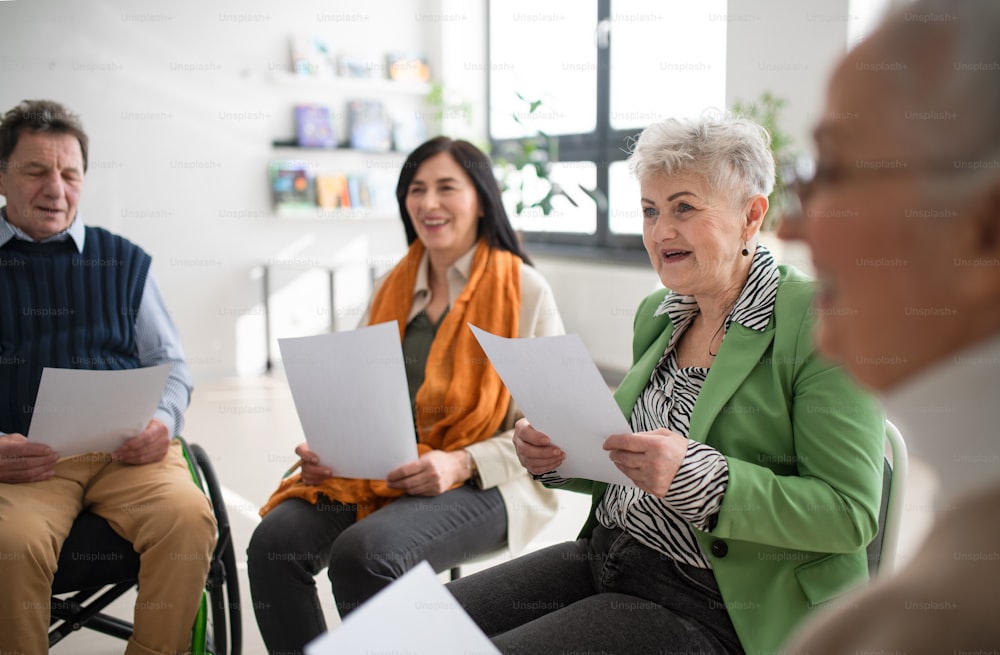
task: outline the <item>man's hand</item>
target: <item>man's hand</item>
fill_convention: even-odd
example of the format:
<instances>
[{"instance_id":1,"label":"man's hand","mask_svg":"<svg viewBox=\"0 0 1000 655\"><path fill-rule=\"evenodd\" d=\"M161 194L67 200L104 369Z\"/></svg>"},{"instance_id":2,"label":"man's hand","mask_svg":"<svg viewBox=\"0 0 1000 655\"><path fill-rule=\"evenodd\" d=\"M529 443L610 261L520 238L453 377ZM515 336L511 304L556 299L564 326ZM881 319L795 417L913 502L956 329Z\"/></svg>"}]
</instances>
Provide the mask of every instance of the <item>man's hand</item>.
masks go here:
<instances>
[{"instance_id":1,"label":"man's hand","mask_svg":"<svg viewBox=\"0 0 1000 655\"><path fill-rule=\"evenodd\" d=\"M45 444L31 443L22 435L18 433L0 435L0 483L13 483L36 482L51 478L54 474L54 466L59 457L53 449Z\"/></svg>"},{"instance_id":2,"label":"man's hand","mask_svg":"<svg viewBox=\"0 0 1000 655\"><path fill-rule=\"evenodd\" d=\"M129 465L140 465L161 461L168 451L171 439L170 431L164 423L156 419L151 419L143 432L129 439L125 443L112 453L113 459Z\"/></svg>"}]
</instances>

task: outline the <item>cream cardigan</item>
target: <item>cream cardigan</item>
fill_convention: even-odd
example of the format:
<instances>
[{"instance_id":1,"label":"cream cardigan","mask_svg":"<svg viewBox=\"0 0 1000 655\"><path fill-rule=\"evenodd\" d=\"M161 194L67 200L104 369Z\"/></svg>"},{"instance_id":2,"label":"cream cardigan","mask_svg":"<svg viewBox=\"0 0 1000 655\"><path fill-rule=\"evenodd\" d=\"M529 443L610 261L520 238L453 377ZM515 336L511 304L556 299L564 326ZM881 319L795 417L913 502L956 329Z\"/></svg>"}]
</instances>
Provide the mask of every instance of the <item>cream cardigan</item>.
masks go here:
<instances>
[{"instance_id":1,"label":"cream cardigan","mask_svg":"<svg viewBox=\"0 0 1000 655\"><path fill-rule=\"evenodd\" d=\"M508 547L513 554L518 554L554 515L558 505L555 493L532 479L517 459L512 440L514 423L523 415L512 401L506 417L496 435L466 448L475 461L482 487L486 489L497 487L506 506ZM521 305L518 335L523 338L559 335L564 333L564 327L550 287L544 278L532 266L521 265ZM464 286L470 271L475 248L458 259L448 272L450 307ZM425 251L416 280L409 321L425 308L430 299L428 277L428 256ZM368 311L358 325L368 325ZM373 297L383 283L381 279L376 282Z\"/></svg>"}]
</instances>

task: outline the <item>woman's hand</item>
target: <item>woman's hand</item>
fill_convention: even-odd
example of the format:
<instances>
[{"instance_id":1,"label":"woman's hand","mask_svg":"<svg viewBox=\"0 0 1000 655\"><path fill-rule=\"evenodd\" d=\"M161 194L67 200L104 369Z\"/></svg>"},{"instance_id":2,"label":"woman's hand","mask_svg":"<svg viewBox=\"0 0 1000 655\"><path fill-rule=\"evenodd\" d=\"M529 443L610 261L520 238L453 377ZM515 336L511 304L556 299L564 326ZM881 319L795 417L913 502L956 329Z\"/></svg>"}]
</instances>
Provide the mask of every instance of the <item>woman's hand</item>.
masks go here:
<instances>
[{"instance_id":1,"label":"woman's hand","mask_svg":"<svg viewBox=\"0 0 1000 655\"><path fill-rule=\"evenodd\" d=\"M675 476L681 465L686 454L688 439L663 427L651 432L612 435L605 441L603 448L609 451L609 456L612 462L641 489L659 498L666 495Z\"/></svg>"},{"instance_id":2,"label":"woman's hand","mask_svg":"<svg viewBox=\"0 0 1000 655\"><path fill-rule=\"evenodd\" d=\"M403 490L407 495L420 496L434 496L439 495L450 489L457 483L463 482L469 479L471 472L468 462L468 453L464 450L449 452L438 450L433 450L421 456L416 460L403 465L388 473L386 480L390 488Z\"/></svg>"},{"instance_id":3,"label":"woman's hand","mask_svg":"<svg viewBox=\"0 0 1000 655\"><path fill-rule=\"evenodd\" d=\"M565 453L560 449L552 444L548 436L534 429L526 418L520 418L515 425L513 440L516 452L521 463L532 475L540 475L557 469L565 459Z\"/></svg>"},{"instance_id":4,"label":"woman's hand","mask_svg":"<svg viewBox=\"0 0 1000 655\"><path fill-rule=\"evenodd\" d=\"M319 456L308 448L307 444L304 442L295 448L295 453L299 456L302 461L301 472L301 479L304 484L311 485L318 485L328 478L332 477L333 473L331 469L320 463Z\"/></svg>"}]
</instances>

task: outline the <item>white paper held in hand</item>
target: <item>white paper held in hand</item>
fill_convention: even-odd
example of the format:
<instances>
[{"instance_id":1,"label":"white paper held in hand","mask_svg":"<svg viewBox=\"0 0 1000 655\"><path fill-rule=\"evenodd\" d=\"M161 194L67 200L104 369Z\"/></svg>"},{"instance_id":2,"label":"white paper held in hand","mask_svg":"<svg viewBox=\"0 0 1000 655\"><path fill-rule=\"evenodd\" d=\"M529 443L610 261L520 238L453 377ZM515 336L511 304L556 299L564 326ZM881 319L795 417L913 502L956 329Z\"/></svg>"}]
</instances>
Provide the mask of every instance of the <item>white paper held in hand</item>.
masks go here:
<instances>
[{"instance_id":1,"label":"white paper held in hand","mask_svg":"<svg viewBox=\"0 0 1000 655\"><path fill-rule=\"evenodd\" d=\"M417 458L416 439L397 322L393 321L354 330L306 337L278 339L283 365L298 416L309 448L319 456L321 463L331 468L335 477L383 480L390 471Z\"/></svg>"},{"instance_id":2,"label":"white paper held in hand","mask_svg":"<svg viewBox=\"0 0 1000 655\"><path fill-rule=\"evenodd\" d=\"M113 452L128 439L141 433L147 426L159 404L172 364L162 364L158 366L118 370L95 370L43 368L41 379L27 436L30 441L49 445L62 457L91 452Z\"/></svg>"},{"instance_id":3,"label":"white paper held in hand","mask_svg":"<svg viewBox=\"0 0 1000 655\"><path fill-rule=\"evenodd\" d=\"M535 429L548 435L554 444L566 453L566 459L557 471L565 478L580 478L632 486L636 485L616 467L603 447L604 441L613 434L631 433L631 429L578 334L518 339L501 337L469 324L478 341L519 407Z\"/></svg>"},{"instance_id":4,"label":"white paper held in hand","mask_svg":"<svg viewBox=\"0 0 1000 655\"><path fill-rule=\"evenodd\" d=\"M499 655L500 651L496 648L440 582L427 562L421 562L346 617L340 626L306 644L305 655L339 655L343 653L411 653L415 655Z\"/></svg>"}]
</instances>

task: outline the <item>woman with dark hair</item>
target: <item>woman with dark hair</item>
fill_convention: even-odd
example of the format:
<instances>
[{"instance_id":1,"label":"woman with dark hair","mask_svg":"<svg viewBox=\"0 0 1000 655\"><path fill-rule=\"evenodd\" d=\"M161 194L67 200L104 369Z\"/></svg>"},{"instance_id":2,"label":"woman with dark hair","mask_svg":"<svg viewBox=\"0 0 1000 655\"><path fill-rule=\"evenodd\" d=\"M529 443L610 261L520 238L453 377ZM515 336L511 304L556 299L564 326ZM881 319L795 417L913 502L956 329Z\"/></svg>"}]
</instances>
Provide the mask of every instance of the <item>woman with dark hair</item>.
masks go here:
<instances>
[{"instance_id":1,"label":"woman with dark hair","mask_svg":"<svg viewBox=\"0 0 1000 655\"><path fill-rule=\"evenodd\" d=\"M489 158L470 143L439 136L419 146L404 162L396 192L409 246L406 256L378 283L363 325L398 321L418 442L418 459L389 472L385 481L332 478L332 470L302 443L296 450L303 462L301 472L284 480L260 513L264 515L247 548L251 591L258 625L270 652L297 652L326 629L313 577L326 567L341 617L424 559L440 572L505 546L515 552L523 548L555 512L555 497L520 466L512 442L513 423L521 416L466 323L506 337L531 337L561 334L564 328L550 289L519 246L501 201Z\"/></svg>"},{"instance_id":2,"label":"woman with dark hair","mask_svg":"<svg viewBox=\"0 0 1000 655\"><path fill-rule=\"evenodd\" d=\"M474 186L483 208L483 217L478 226L477 236L485 239L492 248L508 251L520 257L523 262L531 265L531 261L521 248L503 206L499 185L493 175L493 164L489 157L470 142L439 136L424 143L411 153L403 166L397 186L396 193L408 243L412 244L419 237L406 206L406 199L410 185L420 165L426 160L438 154L447 153L465 170Z\"/></svg>"}]
</instances>

